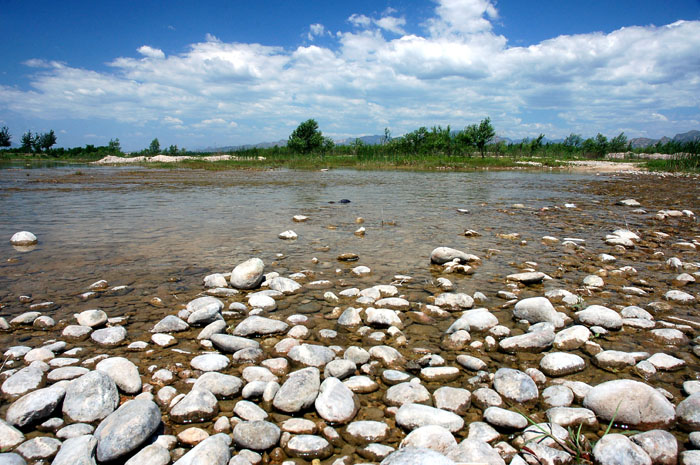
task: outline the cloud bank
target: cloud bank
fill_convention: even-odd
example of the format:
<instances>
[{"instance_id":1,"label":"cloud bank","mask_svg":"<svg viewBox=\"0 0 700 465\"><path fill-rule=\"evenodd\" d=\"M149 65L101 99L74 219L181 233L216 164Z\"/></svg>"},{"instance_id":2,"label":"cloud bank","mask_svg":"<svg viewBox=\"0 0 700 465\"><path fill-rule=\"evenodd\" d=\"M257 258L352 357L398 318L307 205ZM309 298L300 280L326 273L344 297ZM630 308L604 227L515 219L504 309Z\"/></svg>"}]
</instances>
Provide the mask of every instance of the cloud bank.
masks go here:
<instances>
[{"instance_id":1,"label":"cloud bank","mask_svg":"<svg viewBox=\"0 0 700 465\"><path fill-rule=\"evenodd\" d=\"M98 119L141 128L142 132L170 131L195 145L206 144L208 139L229 143L246 143L285 138L300 121L314 116L325 133L338 137L381 133L386 126L396 135L423 125L439 124L460 127L490 115L500 135L521 137L544 132L549 137L561 137L573 132L589 135L599 131L613 136L623 130L630 136L669 134L700 127L700 21L679 21L669 25L629 27L610 32L559 36L528 47L509 46L507 37L494 33L493 22L499 14L491 0L439 0L432 16L421 25L423 34L406 34L406 20L392 9L375 18L358 13L347 18L347 30L331 32L321 24L312 24L304 35L308 43L293 49L249 43L226 43L208 34L205 41L192 44L182 53L169 55L147 44L137 48L137 56L112 58L107 72L72 67L68 64L27 58L26 64L32 73L29 90L0 85L0 115L7 121L13 113L27 119Z\"/></svg>"}]
</instances>

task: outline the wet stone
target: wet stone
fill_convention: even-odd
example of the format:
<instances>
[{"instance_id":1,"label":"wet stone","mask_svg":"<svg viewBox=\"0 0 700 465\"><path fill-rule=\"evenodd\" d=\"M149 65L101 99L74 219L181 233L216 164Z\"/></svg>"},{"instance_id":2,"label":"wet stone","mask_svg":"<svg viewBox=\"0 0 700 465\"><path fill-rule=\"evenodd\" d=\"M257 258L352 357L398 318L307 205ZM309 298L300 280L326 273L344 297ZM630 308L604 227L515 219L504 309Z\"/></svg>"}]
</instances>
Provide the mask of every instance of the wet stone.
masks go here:
<instances>
[{"instance_id":1,"label":"wet stone","mask_svg":"<svg viewBox=\"0 0 700 465\"><path fill-rule=\"evenodd\" d=\"M254 340L242 337L225 334L217 334L219 333L210 335L210 339L216 348L227 353L234 353L240 350L248 348L259 348L259 343Z\"/></svg>"},{"instance_id":2,"label":"wet stone","mask_svg":"<svg viewBox=\"0 0 700 465\"><path fill-rule=\"evenodd\" d=\"M158 333L162 333L179 332L188 330L189 326L186 322L174 315L168 315L159 322L153 327L152 332Z\"/></svg>"},{"instance_id":3,"label":"wet stone","mask_svg":"<svg viewBox=\"0 0 700 465\"><path fill-rule=\"evenodd\" d=\"M40 387L43 383L44 375L44 371L36 365L31 365L17 371L4 381L0 389L4 395L13 397L23 395L32 391Z\"/></svg>"},{"instance_id":4,"label":"wet stone","mask_svg":"<svg viewBox=\"0 0 700 465\"><path fill-rule=\"evenodd\" d=\"M410 403L406 403L401 406L396 415L396 424L407 430L412 430L421 426L432 425L442 426L452 432L459 431L464 425L464 420L459 416L451 412L420 404Z\"/></svg>"},{"instance_id":5,"label":"wet stone","mask_svg":"<svg viewBox=\"0 0 700 465\"><path fill-rule=\"evenodd\" d=\"M499 393L489 388L480 388L475 390L472 394L472 400L475 405L483 410L490 406L503 406L503 401Z\"/></svg>"},{"instance_id":6,"label":"wet stone","mask_svg":"<svg viewBox=\"0 0 700 465\"><path fill-rule=\"evenodd\" d=\"M700 430L700 393L695 393L685 399L678 404L676 411L679 423L686 429L690 431L696 431Z\"/></svg>"},{"instance_id":7,"label":"wet stone","mask_svg":"<svg viewBox=\"0 0 700 465\"><path fill-rule=\"evenodd\" d=\"M399 406L408 403L429 403L431 399L431 396L429 392L422 384L413 382L404 382L390 387L385 394L385 401L388 405Z\"/></svg>"},{"instance_id":8,"label":"wet stone","mask_svg":"<svg viewBox=\"0 0 700 465\"><path fill-rule=\"evenodd\" d=\"M525 428L528 426L528 422L525 417L518 413L498 407L489 407L484 412L483 417L485 421L495 426L511 430L520 430Z\"/></svg>"},{"instance_id":9,"label":"wet stone","mask_svg":"<svg viewBox=\"0 0 700 465\"><path fill-rule=\"evenodd\" d=\"M663 395L649 385L633 380L615 380L602 383L594 387L587 393L583 402L583 406L594 411L597 417L603 421L611 421L614 417L616 422L634 427L667 426L675 419L675 407Z\"/></svg>"},{"instance_id":10,"label":"wet stone","mask_svg":"<svg viewBox=\"0 0 700 465\"><path fill-rule=\"evenodd\" d=\"M138 369L134 363L127 359L122 357L112 357L101 361L95 367L97 371L101 371L113 379L118 388L123 392L129 394L135 394L141 391L142 384Z\"/></svg>"},{"instance_id":11,"label":"wet stone","mask_svg":"<svg viewBox=\"0 0 700 465\"><path fill-rule=\"evenodd\" d=\"M208 353L206 354L200 355L193 358L190 363L192 367L200 371L209 372L220 371L227 367L231 361L224 355L216 353Z\"/></svg>"},{"instance_id":12,"label":"wet stone","mask_svg":"<svg viewBox=\"0 0 700 465\"><path fill-rule=\"evenodd\" d=\"M542 397L544 404L550 407L567 407L572 404L574 398L574 394L568 387L559 385L552 385L543 390Z\"/></svg>"},{"instance_id":13,"label":"wet stone","mask_svg":"<svg viewBox=\"0 0 700 465\"><path fill-rule=\"evenodd\" d=\"M96 456L99 461L106 462L119 458L135 450L141 445L154 433L161 422L161 411L153 401L137 399L127 402L103 420L96 429L94 435L98 442Z\"/></svg>"},{"instance_id":14,"label":"wet stone","mask_svg":"<svg viewBox=\"0 0 700 465\"><path fill-rule=\"evenodd\" d=\"M215 465L226 465L231 457L231 453L229 447L232 441L228 435L224 434L216 434L206 439L200 443L174 463L177 465L196 465L200 464Z\"/></svg>"},{"instance_id":15,"label":"wet stone","mask_svg":"<svg viewBox=\"0 0 700 465\"><path fill-rule=\"evenodd\" d=\"M63 413L73 421L90 423L94 421L103 419L115 410L119 402L119 396L115 382L107 375L98 371L92 371L71 382L67 389L63 405Z\"/></svg>"},{"instance_id":16,"label":"wet stone","mask_svg":"<svg viewBox=\"0 0 700 465\"><path fill-rule=\"evenodd\" d=\"M258 451L263 451L276 446L279 441L281 432L279 428L275 424L265 421L244 421L235 426L233 430L233 436L236 447L250 449Z\"/></svg>"},{"instance_id":17,"label":"wet stone","mask_svg":"<svg viewBox=\"0 0 700 465\"><path fill-rule=\"evenodd\" d=\"M336 378L331 377L324 380L320 387L319 393L315 401L315 408L320 417L329 422L334 423L346 423L353 419L359 408L359 401L350 389L344 385L341 381Z\"/></svg>"},{"instance_id":18,"label":"wet stone","mask_svg":"<svg viewBox=\"0 0 700 465\"><path fill-rule=\"evenodd\" d=\"M238 401L234 407L233 412L235 414L244 420L249 421L256 421L265 420L268 416L267 412L266 412L261 408L254 403L246 400Z\"/></svg>"},{"instance_id":19,"label":"wet stone","mask_svg":"<svg viewBox=\"0 0 700 465\"><path fill-rule=\"evenodd\" d=\"M593 456L598 463L617 465L652 465L651 459L645 451L639 446L635 444L626 436L619 434L608 434L599 440L593 449Z\"/></svg>"},{"instance_id":20,"label":"wet stone","mask_svg":"<svg viewBox=\"0 0 700 465\"><path fill-rule=\"evenodd\" d=\"M64 427L60 429L56 432L56 437L63 440L85 435L92 434L95 428L91 425L84 423L75 423Z\"/></svg>"},{"instance_id":21,"label":"wet stone","mask_svg":"<svg viewBox=\"0 0 700 465\"><path fill-rule=\"evenodd\" d=\"M114 346L118 345L126 338L127 330L122 326L114 326L93 331L90 335L90 338L98 344L108 346Z\"/></svg>"},{"instance_id":22,"label":"wet stone","mask_svg":"<svg viewBox=\"0 0 700 465\"><path fill-rule=\"evenodd\" d=\"M433 398L435 407L441 409L453 412L459 415L465 415L471 404L471 393L465 389L447 386L443 386L434 391Z\"/></svg>"},{"instance_id":23,"label":"wet stone","mask_svg":"<svg viewBox=\"0 0 700 465\"><path fill-rule=\"evenodd\" d=\"M65 440L53 461L51 465L91 465L95 464L95 451L97 444L97 439L90 435L79 435Z\"/></svg>"},{"instance_id":24,"label":"wet stone","mask_svg":"<svg viewBox=\"0 0 700 465\"><path fill-rule=\"evenodd\" d=\"M294 413L311 406L315 401L319 391L320 385L320 373L318 369L314 367L310 367L290 373L289 377L282 385L276 394L273 401L274 407L284 412L290 413Z\"/></svg>"},{"instance_id":25,"label":"wet stone","mask_svg":"<svg viewBox=\"0 0 700 465\"><path fill-rule=\"evenodd\" d=\"M171 420L177 423L201 422L209 420L215 417L218 412L218 403L216 397L208 390L199 388L193 389L170 410L170 416Z\"/></svg>"},{"instance_id":26,"label":"wet stone","mask_svg":"<svg viewBox=\"0 0 700 465\"><path fill-rule=\"evenodd\" d=\"M501 395L512 401L519 402L526 402L538 399L539 392L533 380L526 374L518 370L507 368L500 368L495 374L493 385L495 390Z\"/></svg>"},{"instance_id":27,"label":"wet stone","mask_svg":"<svg viewBox=\"0 0 700 465\"><path fill-rule=\"evenodd\" d=\"M0 450L9 450L22 443L26 439L23 433L6 422L0 418Z\"/></svg>"},{"instance_id":28,"label":"wet stone","mask_svg":"<svg viewBox=\"0 0 700 465\"><path fill-rule=\"evenodd\" d=\"M290 455L294 457L303 458L309 460L317 458L322 459L329 457L334 450L327 440L321 437L312 435L298 435L291 438L287 443L285 448Z\"/></svg>"},{"instance_id":29,"label":"wet stone","mask_svg":"<svg viewBox=\"0 0 700 465\"><path fill-rule=\"evenodd\" d=\"M630 436L630 439L644 450L651 459L653 464L664 465L673 465L677 463L678 457L678 444L676 439L670 432L662 430L653 430L646 432L637 434Z\"/></svg>"},{"instance_id":30,"label":"wet stone","mask_svg":"<svg viewBox=\"0 0 700 465\"><path fill-rule=\"evenodd\" d=\"M549 352L540 360L540 368L547 376L563 376L575 373L585 369L585 361L579 356L574 354L563 352Z\"/></svg>"},{"instance_id":31,"label":"wet stone","mask_svg":"<svg viewBox=\"0 0 700 465\"><path fill-rule=\"evenodd\" d=\"M551 346L555 338L554 332L550 329L546 330L530 332L521 335L513 336L503 339L499 343L499 348L503 351L508 353L527 352L542 352Z\"/></svg>"},{"instance_id":32,"label":"wet stone","mask_svg":"<svg viewBox=\"0 0 700 465\"><path fill-rule=\"evenodd\" d=\"M576 317L581 323L590 327L593 326L600 326L606 329L613 330L619 330L622 326L622 317L616 311L600 305L591 305L585 309L575 313Z\"/></svg>"},{"instance_id":33,"label":"wet stone","mask_svg":"<svg viewBox=\"0 0 700 465\"><path fill-rule=\"evenodd\" d=\"M107 315L104 311L97 309L93 309L89 310L86 310L76 315L76 318L79 325L94 328L100 327L106 324L108 319Z\"/></svg>"},{"instance_id":34,"label":"wet stone","mask_svg":"<svg viewBox=\"0 0 700 465\"><path fill-rule=\"evenodd\" d=\"M264 262L258 258L252 258L236 266L231 273L230 282L233 287L237 289L253 289L259 286L262 282L264 278Z\"/></svg>"},{"instance_id":35,"label":"wet stone","mask_svg":"<svg viewBox=\"0 0 700 465\"><path fill-rule=\"evenodd\" d=\"M250 316L238 324L234 330L232 335L245 337L248 336L258 336L274 334L285 332L288 328L287 324L281 321L258 316Z\"/></svg>"},{"instance_id":36,"label":"wet stone","mask_svg":"<svg viewBox=\"0 0 700 465\"><path fill-rule=\"evenodd\" d=\"M355 421L347 425L345 432L348 436L356 441L367 442L383 441L389 435L389 427L386 423L368 420L363 420L361 421Z\"/></svg>"},{"instance_id":37,"label":"wet stone","mask_svg":"<svg viewBox=\"0 0 700 465\"><path fill-rule=\"evenodd\" d=\"M326 364L335 358L335 353L329 348L324 346L308 344L302 344L292 348L288 353L288 357L292 360L302 365L316 367L320 367Z\"/></svg>"},{"instance_id":38,"label":"wet stone","mask_svg":"<svg viewBox=\"0 0 700 465\"><path fill-rule=\"evenodd\" d=\"M577 426L581 424L589 426L594 426L598 423L594 412L586 408L581 408L565 407L552 407L546 411L546 415L549 422L562 426L562 427Z\"/></svg>"},{"instance_id":39,"label":"wet stone","mask_svg":"<svg viewBox=\"0 0 700 465\"><path fill-rule=\"evenodd\" d=\"M14 450L27 460L32 461L37 461L43 459L48 459L56 455L61 446L61 441L48 437L36 437L25 442Z\"/></svg>"},{"instance_id":40,"label":"wet stone","mask_svg":"<svg viewBox=\"0 0 700 465\"><path fill-rule=\"evenodd\" d=\"M486 463L490 465L505 465L505 463L496 450L487 443L476 439L471 439L467 438L460 442L458 446L452 449L446 456L456 462L475 463Z\"/></svg>"},{"instance_id":41,"label":"wet stone","mask_svg":"<svg viewBox=\"0 0 700 465\"><path fill-rule=\"evenodd\" d=\"M189 315L187 318L187 324L194 326L205 326L220 318L220 313L224 306L220 300L211 296L205 296L193 300L188 303L186 309Z\"/></svg>"}]
</instances>

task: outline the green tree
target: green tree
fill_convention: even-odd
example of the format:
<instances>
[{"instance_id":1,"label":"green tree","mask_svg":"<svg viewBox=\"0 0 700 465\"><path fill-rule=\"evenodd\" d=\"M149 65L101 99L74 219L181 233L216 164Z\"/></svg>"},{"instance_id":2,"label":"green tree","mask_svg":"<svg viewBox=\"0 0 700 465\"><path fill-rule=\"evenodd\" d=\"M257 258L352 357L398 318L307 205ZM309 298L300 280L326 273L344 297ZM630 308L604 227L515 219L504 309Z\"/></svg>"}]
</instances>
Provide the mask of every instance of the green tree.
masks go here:
<instances>
[{"instance_id":1,"label":"green tree","mask_svg":"<svg viewBox=\"0 0 700 465\"><path fill-rule=\"evenodd\" d=\"M321 132L318 128L318 123L313 119L308 119L300 124L290 135L288 139L287 147L294 152L306 154L318 149L327 144Z\"/></svg>"},{"instance_id":2,"label":"green tree","mask_svg":"<svg viewBox=\"0 0 700 465\"><path fill-rule=\"evenodd\" d=\"M385 145L392 141L391 133L388 127L385 127L384 130L384 134L382 137L381 141L381 145Z\"/></svg>"},{"instance_id":3,"label":"green tree","mask_svg":"<svg viewBox=\"0 0 700 465\"><path fill-rule=\"evenodd\" d=\"M119 138L115 138L117 139L110 139L109 143L108 144L108 151L113 154L118 154L122 152L120 143Z\"/></svg>"},{"instance_id":4,"label":"green tree","mask_svg":"<svg viewBox=\"0 0 700 465\"><path fill-rule=\"evenodd\" d=\"M537 138L531 140L529 146L531 154L533 154L539 149L542 147L542 140L545 138L544 134L540 134Z\"/></svg>"},{"instance_id":5,"label":"green tree","mask_svg":"<svg viewBox=\"0 0 700 465\"><path fill-rule=\"evenodd\" d=\"M600 133L597 133L595 140L595 153L600 157L604 157L608 150L609 145L606 137Z\"/></svg>"},{"instance_id":6,"label":"green tree","mask_svg":"<svg viewBox=\"0 0 700 465\"><path fill-rule=\"evenodd\" d=\"M571 133L570 135L566 137L563 143L564 146L572 148L579 148L582 146L583 142L583 138L578 134Z\"/></svg>"},{"instance_id":7,"label":"green tree","mask_svg":"<svg viewBox=\"0 0 700 465\"><path fill-rule=\"evenodd\" d=\"M619 135L610 140L609 144L609 148L610 152L622 152L628 149L628 141L623 131Z\"/></svg>"},{"instance_id":8,"label":"green tree","mask_svg":"<svg viewBox=\"0 0 700 465\"><path fill-rule=\"evenodd\" d=\"M9 129L5 126L3 126L0 130L0 147L10 147L11 145L11 134L9 133Z\"/></svg>"},{"instance_id":9,"label":"green tree","mask_svg":"<svg viewBox=\"0 0 700 465\"><path fill-rule=\"evenodd\" d=\"M154 138L150 144L148 151L151 155L156 155L160 153L160 144L158 138Z\"/></svg>"},{"instance_id":10,"label":"green tree","mask_svg":"<svg viewBox=\"0 0 700 465\"><path fill-rule=\"evenodd\" d=\"M22 135L21 142L21 148L26 152L33 152L35 144L35 137L29 129L27 132Z\"/></svg>"},{"instance_id":11,"label":"green tree","mask_svg":"<svg viewBox=\"0 0 700 465\"><path fill-rule=\"evenodd\" d=\"M178 149L177 145L170 145L167 152L168 152L169 155L173 155L173 156L178 154Z\"/></svg>"},{"instance_id":12,"label":"green tree","mask_svg":"<svg viewBox=\"0 0 700 465\"><path fill-rule=\"evenodd\" d=\"M35 145L38 150L47 151L54 145L56 144L57 140L56 136L53 130L51 130L47 133L44 133L39 136L38 133L35 137Z\"/></svg>"},{"instance_id":13,"label":"green tree","mask_svg":"<svg viewBox=\"0 0 700 465\"><path fill-rule=\"evenodd\" d=\"M479 150L482 158L484 158L485 154L485 148L488 143L493 139L495 135L495 131L490 121L490 117L488 117L481 121L474 135L474 143Z\"/></svg>"}]
</instances>

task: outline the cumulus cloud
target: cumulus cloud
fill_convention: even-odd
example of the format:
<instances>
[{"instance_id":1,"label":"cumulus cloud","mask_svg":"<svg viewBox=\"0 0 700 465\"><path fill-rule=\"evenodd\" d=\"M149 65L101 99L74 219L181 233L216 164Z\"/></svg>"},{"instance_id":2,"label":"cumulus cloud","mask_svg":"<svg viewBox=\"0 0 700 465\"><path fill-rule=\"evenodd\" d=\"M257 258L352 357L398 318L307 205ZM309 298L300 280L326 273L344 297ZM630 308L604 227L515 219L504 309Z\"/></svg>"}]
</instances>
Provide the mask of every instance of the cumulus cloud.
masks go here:
<instances>
[{"instance_id":1,"label":"cumulus cloud","mask_svg":"<svg viewBox=\"0 0 700 465\"><path fill-rule=\"evenodd\" d=\"M196 127L201 135L226 133L232 144L285 138L298 122L313 116L327 135L377 134L387 126L397 135L424 125L443 124L458 128L490 115L499 134L514 137L534 136L544 131L548 137L562 137L573 131L589 135L599 131L612 136L624 130L629 134L670 134L690 129L699 118L698 99L700 92L700 21L681 21L668 25L627 27L612 32L559 36L528 47L509 46L506 37L494 33L491 22L499 16L493 2L486 0L441 0L436 4L433 17L423 23L425 34L408 34L405 21L397 11L384 11L378 19L358 13L348 17L348 30L337 33L329 46L314 44L289 48L249 43L228 43L208 34L203 41L192 44L183 52L166 56L162 51L146 45L138 49L140 57L114 57L107 72L33 59L24 62L33 70L29 90L0 85L0 108L25 118L62 119L104 119L148 128L150 124L179 128ZM309 37L329 36L323 24L309 26Z\"/></svg>"},{"instance_id":2,"label":"cumulus cloud","mask_svg":"<svg viewBox=\"0 0 700 465\"><path fill-rule=\"evenodd\" d=\"M159 49L151 47L147 45L143 45L136 50L144 56L149 58L160 59L166 58L163 51Z\"/></svg>"}]
</instances>

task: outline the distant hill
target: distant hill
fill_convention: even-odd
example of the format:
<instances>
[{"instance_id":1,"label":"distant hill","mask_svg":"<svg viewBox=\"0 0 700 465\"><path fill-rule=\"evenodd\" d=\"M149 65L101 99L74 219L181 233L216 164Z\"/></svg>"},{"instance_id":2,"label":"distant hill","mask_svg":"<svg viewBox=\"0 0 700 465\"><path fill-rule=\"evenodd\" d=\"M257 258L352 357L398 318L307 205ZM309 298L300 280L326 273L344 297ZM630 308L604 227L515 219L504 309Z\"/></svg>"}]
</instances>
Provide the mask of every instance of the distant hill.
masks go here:
<instances>
[{"instance_id":1,"label":"distant hill","mask_svg":"<svg viewBox=\"0 0 700 465\"><path fill-rule=\"evenodd\" d=\"M700 141L700 130L692 130L687 132L677 134L672 138L667 137L665 136L659 139L641 138L634 138L629 141L632 148L645 148L656 144L660 142L664 144L671 141L685 143L695 141Z\"/></svg>"}]
</instances>

